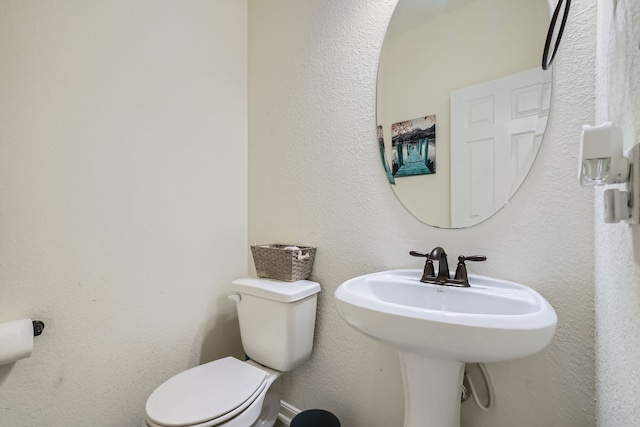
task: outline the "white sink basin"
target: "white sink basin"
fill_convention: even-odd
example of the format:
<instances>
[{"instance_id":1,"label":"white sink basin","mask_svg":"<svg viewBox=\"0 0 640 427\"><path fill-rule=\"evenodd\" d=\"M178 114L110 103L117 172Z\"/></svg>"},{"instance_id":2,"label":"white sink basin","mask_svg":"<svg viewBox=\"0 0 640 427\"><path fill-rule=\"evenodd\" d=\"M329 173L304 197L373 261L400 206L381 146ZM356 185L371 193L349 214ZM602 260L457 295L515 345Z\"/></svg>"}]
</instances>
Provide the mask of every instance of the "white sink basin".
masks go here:
<instances>
[{"instance_id":1,"label":"white sink basin","mask_svg":"<svg viewBox=\"0 0 640 427\"><path fill-rule=\"evenodd\" d=\"M423 283L419 281L422 275L422 269L384 271L354 278L345 282L336 290L335 295L339 312L349 325L367 336L402 350L436 359L450 360L466 363L503 361L524 357L535 353L546 347L552 339L557 321L556 313L547 301L533 289L516 283L469 274L470 287L462 288Z\"/></svg>"}]
</instances>

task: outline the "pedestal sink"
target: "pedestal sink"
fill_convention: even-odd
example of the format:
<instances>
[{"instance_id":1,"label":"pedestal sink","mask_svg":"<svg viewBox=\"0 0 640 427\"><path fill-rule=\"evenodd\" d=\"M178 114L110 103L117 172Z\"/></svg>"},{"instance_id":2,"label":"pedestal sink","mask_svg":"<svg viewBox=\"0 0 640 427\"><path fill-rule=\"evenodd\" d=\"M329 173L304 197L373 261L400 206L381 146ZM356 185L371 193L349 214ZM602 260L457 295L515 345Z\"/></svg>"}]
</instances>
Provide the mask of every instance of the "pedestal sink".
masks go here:
<instances>
[{"instance_id":1,"label":"pedestal sink","mask_svg":"<svg viewBox=\"0 0 640 427\"><path fill-rule=\"evenodd\" d=\"M469 274L470 287L460 288L419 282L423 271L410 269L379 272L350 279L339 286L335 293L338 310L348 324L370 338L397 348L400 356L405 396L405 412L404 427L460 427L460 391L465 363L496 362L520 358L531 355L545 348L552 339L557 321L556 313L547 301L533 289L517 283Z\"/></svg>"}]
</instances>

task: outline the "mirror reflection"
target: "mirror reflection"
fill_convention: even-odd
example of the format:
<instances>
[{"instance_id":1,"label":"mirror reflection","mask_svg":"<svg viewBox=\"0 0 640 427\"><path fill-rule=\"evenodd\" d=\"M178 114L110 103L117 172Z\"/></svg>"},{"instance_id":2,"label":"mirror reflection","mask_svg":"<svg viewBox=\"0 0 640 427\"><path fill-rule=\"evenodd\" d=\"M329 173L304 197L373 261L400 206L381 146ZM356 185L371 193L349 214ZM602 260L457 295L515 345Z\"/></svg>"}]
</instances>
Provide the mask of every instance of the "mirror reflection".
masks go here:
<instances>
[{"instance_id":1,"label":"mirror reflection","mask_svg":"<svg viewBox=\"0 0 640 427\"><path fill-rule=\"evenodd\" d=\"M378 141L383 166L393 190L406 208L422 222L436 227L457 228L473 226L492 216L509 200L525 179L536 157L546 126L551 93L551 74L539 66L549 18L547 0L399 0L385 37L379 65L377 95Z\"/></svg>"}]
</instances>

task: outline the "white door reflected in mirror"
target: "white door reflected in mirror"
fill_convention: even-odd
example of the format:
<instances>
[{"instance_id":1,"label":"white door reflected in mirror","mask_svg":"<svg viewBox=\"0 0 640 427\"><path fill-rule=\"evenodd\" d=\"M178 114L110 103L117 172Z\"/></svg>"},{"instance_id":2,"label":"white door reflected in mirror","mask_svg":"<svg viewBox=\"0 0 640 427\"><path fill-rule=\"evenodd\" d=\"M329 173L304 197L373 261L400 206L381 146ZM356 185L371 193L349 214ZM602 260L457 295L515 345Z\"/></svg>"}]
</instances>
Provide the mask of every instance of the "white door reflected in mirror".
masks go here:
<instances>
[{"instance_id":1,"label":"white door reflected in mirror","mask_svg":"<svg viewBox=\"0 0 640 427\"><path fill-rule=\"evenodd\" d=\"M451 158L456 160L451 162L451 228L469 227L485 220L497 212L513 195L527 176L540 146L548 117L551 82L546 80L550 75L539 67L452 92L451 97Z\"/></svg>"}]
</instances>

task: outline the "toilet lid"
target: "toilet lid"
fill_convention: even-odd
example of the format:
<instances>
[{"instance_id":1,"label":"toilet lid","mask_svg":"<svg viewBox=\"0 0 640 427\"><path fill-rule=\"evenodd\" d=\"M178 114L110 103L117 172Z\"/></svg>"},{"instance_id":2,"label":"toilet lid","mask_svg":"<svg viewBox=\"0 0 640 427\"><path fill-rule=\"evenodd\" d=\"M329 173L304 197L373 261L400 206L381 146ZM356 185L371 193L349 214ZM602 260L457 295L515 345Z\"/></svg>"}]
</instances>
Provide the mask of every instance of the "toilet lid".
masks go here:
<instances>
[{"instance_id":1,"label":"toilet lid","mask_svg":"<svg viewBox=\"0 0 640 427\"><path fill-rule=\"evenodd\" d=\"M244 408L243 404L250 398L254 399L264 387L267 372L232 357L228 357L192 368L177 375L166 381L155 390L148 399L146 405L146 413L149 420L159 425L177 427L204 423L223 416L227 419L236 414L229 414L235 410L240 411Z\"/></svg>"}]
</instances>

